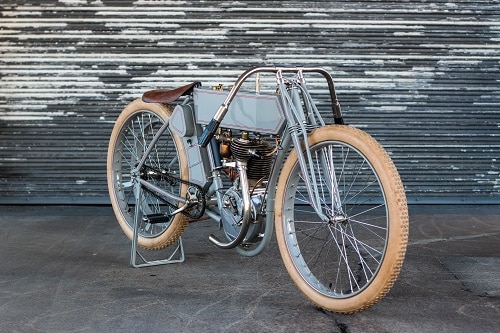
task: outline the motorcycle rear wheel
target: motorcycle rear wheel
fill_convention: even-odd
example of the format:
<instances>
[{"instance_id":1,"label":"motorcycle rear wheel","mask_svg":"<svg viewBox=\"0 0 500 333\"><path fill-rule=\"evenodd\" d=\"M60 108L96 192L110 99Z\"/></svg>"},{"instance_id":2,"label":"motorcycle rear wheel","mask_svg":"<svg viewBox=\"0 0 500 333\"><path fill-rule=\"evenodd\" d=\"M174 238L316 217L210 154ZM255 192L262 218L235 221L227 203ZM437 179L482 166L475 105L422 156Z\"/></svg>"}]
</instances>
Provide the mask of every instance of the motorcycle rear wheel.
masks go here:
<instances>
[{"instance_id":1,"label":"motorcycle rear wheel","mask_svg":"<svg viewBox=\"0 0 500 333\"><path fill-rule=\"evenodd\" d=\"M128 238L133 239L134 216L137 196L139 192L139 184L135 183L131 173L143 156L153 137L172 113L172 108L168 105L153 103L146 103L138 99L129 104L120 114L114 126L108 147L107 166L107 177L109 194L112 206L119 225ZM167 128L146 160L146 165L156 170L166 170L170 174L183 179L188 179L188 167L181 139ZM176 214L166 222L152 224L140 218L138 238L138 245L144 248L152 250L162 249L176 242L185 229L188 223L187 217L182 214ZM165 214L173 210L172 206L164 203L156 196L142 189L140 208L140 217L152 214ZM159 179L149 179L152 183L179 196L184 197L188 187L182 183L174 183Z\"/></svg>"}]
</instances>

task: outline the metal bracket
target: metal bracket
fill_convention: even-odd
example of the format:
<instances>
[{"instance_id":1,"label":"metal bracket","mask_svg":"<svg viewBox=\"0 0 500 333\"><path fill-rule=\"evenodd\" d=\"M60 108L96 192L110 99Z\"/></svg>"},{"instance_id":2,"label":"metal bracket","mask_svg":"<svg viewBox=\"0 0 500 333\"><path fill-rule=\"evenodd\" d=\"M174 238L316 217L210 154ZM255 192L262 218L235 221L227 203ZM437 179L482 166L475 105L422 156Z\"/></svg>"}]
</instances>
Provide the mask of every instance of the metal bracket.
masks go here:
<instances>
[{"instance_id":1,"label":"metal bracket","mask_svg":"<svg viewBox=\"0 0 500 333\"><path fill-rule=\"evenodd\" d=\"M180 263L184 262L184 258L185 260L183 245L181 237L178 239L176 244L168 247L161 251L167 252L164 259L153 259L155 260L146 259L144 254L139 251L138 240L139 223L141 216L140 206L142 194L142 189L139 188L136 200L134 219L132 243L131 247L130 266L137 268L155 266L167 264Z\"/></svg>"}]
</instances>

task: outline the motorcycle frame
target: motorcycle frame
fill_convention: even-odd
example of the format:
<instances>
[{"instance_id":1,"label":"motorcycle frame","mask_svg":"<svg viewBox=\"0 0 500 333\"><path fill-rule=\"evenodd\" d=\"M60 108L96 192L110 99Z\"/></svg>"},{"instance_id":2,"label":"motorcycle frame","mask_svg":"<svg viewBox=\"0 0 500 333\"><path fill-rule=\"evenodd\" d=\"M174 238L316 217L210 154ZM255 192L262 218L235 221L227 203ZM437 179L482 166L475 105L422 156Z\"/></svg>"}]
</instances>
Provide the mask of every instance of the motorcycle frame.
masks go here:
<instances>
[{"instance_id":1,"label":"motorcycle frame","mask_svg":"<svg viewBox=\"0 0 500 333\"><path fill-rule=\"evenodd\" d=\"M312 167L310 151L308 145L307 135L315 128L326 125L307 89L303 73L317 73L322 75L327 81L332 104L333 119L336 124L344 124L339 102L336 95L333 79L325 69L317 67L256 67L248 70L240 76L215 114L198 139L198 143L191 145L197 147L199 155L208 158L210 166L210 175L202 187L208 189L208 193L216 194L219 212L221 211L222 195L219 190L223 188L220 176L221 159L216 150L214 136L220 124L229 110L229 106L245 81L254 74L267 73L275 73L286 122L286 125L281 138L281 147L288 147L293 143L310 198L314 198L311 204L318 216L326 222L330 219L321 209L316 178ZM278 149L270 174L266 188L265 205L266 231L260 245L255 251L259 252L266 246L270 239L274 223L274 207L276 187L279 177L279 171L287 155L288 149ZM248 230L251 216L251 205L246 174L246 161L237 161L235 165L229 165L238 169L242 191L242 217L241 230L236 238L226 244L211 234L209 238L213 243L222 248L233 248L239 245L244 239ZM136 181L136 187L144 187L161 195L184 205L189 205L189 200L164 190L140 177L140 172L153 148L170 124L170 118L168 118L153 138L140 161L132 172L132 176ZM330 183L335 209L341 210L334 173ZM206 214L221 224L221 216L211 209L212 203L207 203ZM283 73L295 73L295 78L291 80L285 77ZM192 182L192 171L190 166L188 181ZM181 207L174 213L182 211Z\"/></svg>"}]
</instances>

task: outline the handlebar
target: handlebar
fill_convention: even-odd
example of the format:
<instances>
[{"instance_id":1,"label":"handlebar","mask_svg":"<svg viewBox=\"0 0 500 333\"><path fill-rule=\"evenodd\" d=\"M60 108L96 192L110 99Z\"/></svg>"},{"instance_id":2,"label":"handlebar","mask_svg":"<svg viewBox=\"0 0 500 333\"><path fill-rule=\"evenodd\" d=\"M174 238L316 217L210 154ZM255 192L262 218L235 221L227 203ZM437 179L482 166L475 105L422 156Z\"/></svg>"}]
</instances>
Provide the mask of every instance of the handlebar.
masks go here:
<instances>
[{"instance_id":1,"label":"handlebar","mask_svg":"<svg viewBox=\"0 0 500 333\"><path fill-rule=\"evenodd\" d=\"M332 108L335 124L343 124L343 120L340 106L336 94L332 76L324 69L320 67L254 67L244 72L238 79L233 87L230 91L225 100L209 123L205 128L199 139L199 145L205 148L214 136L219 126L227 112L228 112L229 106L239 90L244 81L250 76L256 73L276 73L278 80L283 80L281 73L285 72L290 73L290 72L295 73L300 77L302 77L302 73L306 72L313 73L318 73L324 76L328 84L329 89L332 102Z\"/></svg>"}]
</instances>

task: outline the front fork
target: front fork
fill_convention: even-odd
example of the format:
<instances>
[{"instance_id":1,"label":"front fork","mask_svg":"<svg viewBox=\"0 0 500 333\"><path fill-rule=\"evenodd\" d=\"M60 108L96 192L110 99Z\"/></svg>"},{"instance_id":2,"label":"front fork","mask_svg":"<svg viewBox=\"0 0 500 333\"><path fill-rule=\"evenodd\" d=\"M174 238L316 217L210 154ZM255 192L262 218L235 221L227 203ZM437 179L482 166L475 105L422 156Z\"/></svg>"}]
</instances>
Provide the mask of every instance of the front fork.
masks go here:
<instances>
[{"instance_id":1,"label":"front fork","mask_svg":"<svg viewBox=\"0 0 500 333\"><path fill-rule=\"evenodd\" d=\"M308 133L313 129L310 127L317 127L317 122L315 118L315 113L310 106L313 105L307 100L310 96L306 93L303 93L306 109L304 112L299 94L299 88L304 90L305 86L300 70L298 73L298 78L296 82L285 81L280 70L276 74L285 115L289 124L288 129L290 135L297 154L299 164L310 200L310 203L316 213L324 222L328 222L331 218L323 212L322 207L315 167L309 146ZM322 170L325 174L327 186L332 196L334 211L340 213L342 212L341 203L336 180L335 170L332 163L327 163L332 160L332 156L325 156L326 152L321 150L318 152ZM321 117L318 123L323 124Z\"/></svg>"}]
</instances>

